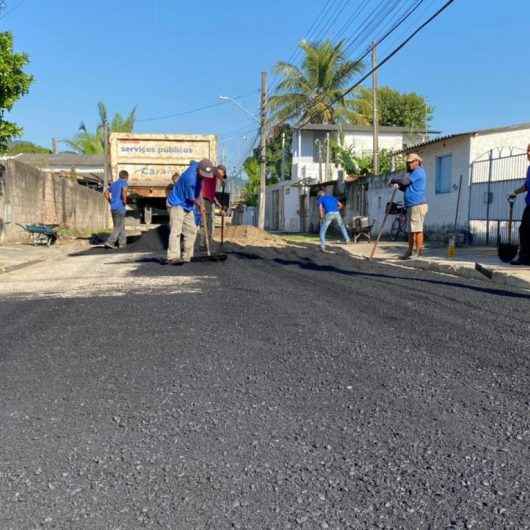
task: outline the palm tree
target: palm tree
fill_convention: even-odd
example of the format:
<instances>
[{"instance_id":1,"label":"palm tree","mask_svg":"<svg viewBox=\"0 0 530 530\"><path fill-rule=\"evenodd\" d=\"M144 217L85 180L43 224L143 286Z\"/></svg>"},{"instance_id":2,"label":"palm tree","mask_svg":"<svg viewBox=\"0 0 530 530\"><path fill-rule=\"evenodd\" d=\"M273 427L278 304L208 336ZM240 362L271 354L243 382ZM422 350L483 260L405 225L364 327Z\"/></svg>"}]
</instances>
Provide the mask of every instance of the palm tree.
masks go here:
<instances>
[{"instance_id":1,"label":"palm tree","mask_svg":"<svg viewBox=\"0 0 530 530\"><path fill-rule=\"evenodd\" d=\"M271 97L270 104L275 120L281 123L294 120L300 120L312 123L330 124L339 122L356 121L358 117L352 104L343 95L344 90L354 75L362 71L364 67L363 62L350 60L346 57L344 41L334 44L327 40L319 43L315 42L301 41L300 46L305 54L301 67L285 62L276 63L275 72L283 78L276 88L276 95Z\"/></svg>"},{"instance_id":2,"label":"palm tree","mask_svg":"<svg viewBox=\"0 0 530 530\"><path fill-rule=\"evenodd\" d=\"M107 108L103 102L98 102L99 123L94 134L89 132L84 122L81 122L77 134L70 140L65 141L79 154L92 155L103 154L105 143L105 126L110 125L110 132L133 132L136 119L136 108L135 106L125 119L120 113L116 113L109 124Z\"/></svg>"}]
</instances>

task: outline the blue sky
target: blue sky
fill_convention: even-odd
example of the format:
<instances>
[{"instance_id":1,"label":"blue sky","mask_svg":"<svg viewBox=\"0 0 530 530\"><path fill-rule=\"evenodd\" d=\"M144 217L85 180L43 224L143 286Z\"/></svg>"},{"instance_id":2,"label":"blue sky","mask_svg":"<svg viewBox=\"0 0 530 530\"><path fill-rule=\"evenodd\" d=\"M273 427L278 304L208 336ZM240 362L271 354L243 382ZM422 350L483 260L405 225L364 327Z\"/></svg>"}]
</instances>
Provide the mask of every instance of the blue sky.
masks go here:
<instances>
[{"instance_id":1,"label":"blue sky","mask_svg":"<svg viewBox=\"0 0 530 530\"><path fill-rule=\"evenodd\" d=\"M240 0L182 2L175 0L94 0L90 2L58 0L9 0L7 15L0 20L1 29L14 32L16 50L27 52L32 60L28 70L36 76L30 94L17 104L11 117L25 128L24 139L49 146L52 137L67 138L73 136L82 119L92 129L97 121L97 102L103 99L111 112L126 112L137 104L139 120L174 114L217 103L219 95L246 96L239 101L251 111L257 111L260 70L270 70L276 61L289 59L325 4L326 0L290 0L286 2L251 2ZM403 91L414 91L425 96L435 109L432 127L445 133L530 121L530 70L527 65L530 10L523 0L504 2L485 2L478 0L457 0L451 7L381 70L380 82ZM244 156L256 132L253 120L230 103L212 109L164 120L139 121L137 130L141 132L212 132L220 135L231 166ZM419 15L379 49L383 57L409 32L442 4L442 0L426 0ZM333 36L361 0L344 1L345 8L328 30L320 32L319 37ZM359 28L359 20L346 27L345 35L353 35ZM353 55L358 56L366 44L362 43ZM342 0L333 0L332 5L340 6Z\"/></svg>"}]
</instances>

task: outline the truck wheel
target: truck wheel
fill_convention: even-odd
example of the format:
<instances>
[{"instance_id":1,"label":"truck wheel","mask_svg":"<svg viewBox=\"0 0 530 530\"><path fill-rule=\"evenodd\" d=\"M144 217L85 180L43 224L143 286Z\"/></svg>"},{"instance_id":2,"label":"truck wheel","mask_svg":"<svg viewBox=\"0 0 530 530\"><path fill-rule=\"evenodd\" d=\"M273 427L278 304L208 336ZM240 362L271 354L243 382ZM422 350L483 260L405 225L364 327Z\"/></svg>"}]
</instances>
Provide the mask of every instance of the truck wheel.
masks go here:
<instances>
[{"instance_id":1,"label":"truck wheel","mask_svg":"<svg viewBox=\"0 0 530 530\"><path fill-rule=\"evenodd\" d=\"M152 206L148 205L145 205L144 208L144 216L143 214L144 219L144 223L149 225L152 224Z\"/></svg>"}]
</instances>

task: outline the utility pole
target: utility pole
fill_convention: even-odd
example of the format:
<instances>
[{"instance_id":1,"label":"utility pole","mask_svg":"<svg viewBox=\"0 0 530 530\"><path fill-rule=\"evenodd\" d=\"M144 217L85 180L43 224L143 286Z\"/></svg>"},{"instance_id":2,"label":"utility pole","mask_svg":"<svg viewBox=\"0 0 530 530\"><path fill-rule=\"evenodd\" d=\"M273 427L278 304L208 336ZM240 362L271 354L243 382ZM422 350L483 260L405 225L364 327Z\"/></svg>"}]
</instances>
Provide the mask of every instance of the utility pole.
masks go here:
<instances>
[{"instance_id":1,"label":"utility pole","mask_svg":"<svg viewBox=\"0 0 530 530\"><path fill-rule=\"evenodd\" d=\"M58 139L54 137L52 139L52 153L54 154L58 154Z\"/></svg>"},{"instance_id":2,"label":"utility pole","mask_svg":"<svg viewBox=\"0 0 530 530\"><path fill-rule=\"evenodd\" d=\"M261 72L261 110L260 114L261 118L260 126L261 130L260 165L260 185L259 206L258 227L263 230L265 229L266 188L266 156L267 126L268 88L267 72Z\"/></svg>"},{"instance_id":3,"label":"utility pole","mask_svg":"<svg viewBox=\"0 0 530 530\"><path fill-rule=\"evenodd\" d=\"M377 64L376 43L374 42L372 46L371 61L372 59L372 86L373 124L373 171L374 175L379 175L379 141L378 134L379 136L378 113L377 97L378 87L378 73L375 69Z\"/></svg>"},{"instance_id":4,"label":"utility pole","mask_svg":"<svg viewBox=\"0 0 530 530\"><path fill-rule=\"evenodd\" d=\"M103 191L107 190L111 176L110 165L110 156L109 133L109 126L107 122L104 125L104 176Z\"/></svg>"}]
</instances>

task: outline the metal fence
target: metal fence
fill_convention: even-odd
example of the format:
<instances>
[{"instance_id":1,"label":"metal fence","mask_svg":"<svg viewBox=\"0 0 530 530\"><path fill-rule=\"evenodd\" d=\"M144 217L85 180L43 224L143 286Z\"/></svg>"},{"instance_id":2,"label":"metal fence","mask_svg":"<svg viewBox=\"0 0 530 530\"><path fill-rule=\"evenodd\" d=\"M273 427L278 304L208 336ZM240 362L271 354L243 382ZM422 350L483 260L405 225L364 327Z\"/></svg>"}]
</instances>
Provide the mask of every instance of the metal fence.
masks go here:
<instances>
[{"instance_id":1,"label":"metal fence","mask_svg":"<svg viewBox=\"0 0 530 530\"><path fill-rule=\"evenodd\" d=\"M469 229L473 235L474 242L478 244L496 244L500 241L506 241L508 237L508 230L509 208L507 198L512 191L524 184L528 163L526 154L510 154L506 156L495 156L491 150L486 158L471 163L471 177L468 209ZM524 200L520 198L515 203L512 228L512 239L514 243L518 243L519 233L519 228L524 208Z\"/></svg>"}]
</instances>

